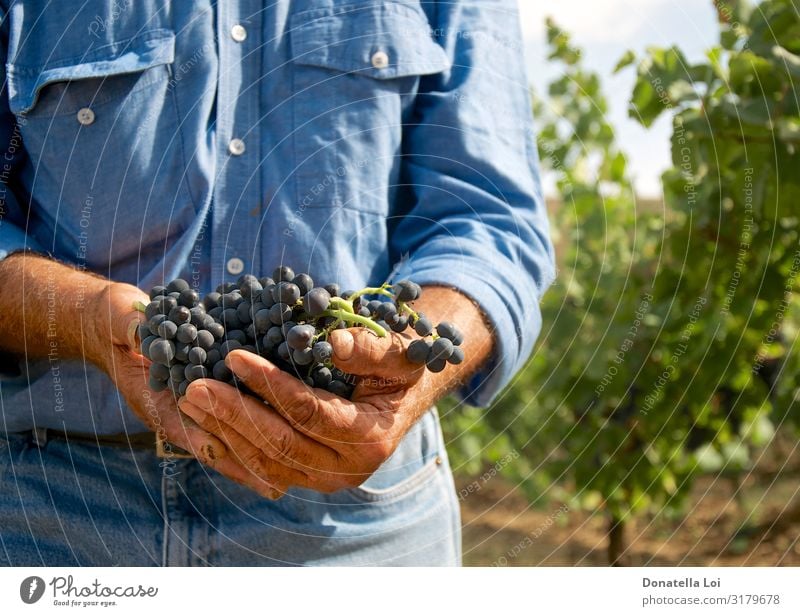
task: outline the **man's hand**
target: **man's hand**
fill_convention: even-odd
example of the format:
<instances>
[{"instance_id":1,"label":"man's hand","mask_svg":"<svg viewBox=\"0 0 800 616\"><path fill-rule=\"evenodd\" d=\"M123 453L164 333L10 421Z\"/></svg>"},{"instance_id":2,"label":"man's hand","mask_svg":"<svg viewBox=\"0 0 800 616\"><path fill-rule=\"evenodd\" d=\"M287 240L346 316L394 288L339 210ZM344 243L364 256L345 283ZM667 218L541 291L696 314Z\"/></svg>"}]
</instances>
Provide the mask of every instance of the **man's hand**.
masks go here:
<instances>
[{"instance_id":1,"label":"man's hand","mask_svg":"<svg viewBox=\"0 0 800 616\"><path fill-rule=\"evenodd\" d=\"M409 429L440 397L484 362L491 349L491 335L478 309L463 295L449 289L435 288L425 290L423 310L436 320L451 319L459 323L469 334L464 344L467 360L459 366L450 366L442 373L434 374L405 360L405 350L412 336L393 334L381 339L365 329L338 330L331 334L335 366L361 378L350 401L323 390L309 388L295 377L256 355L240 351L231 352L225 360L229 367L259 398L248 396L225 384L210 380L192 382L179 407L201 426L224 441L235 455L243 455L243 463L259 476L266 477L281 492L295 485L326 492L360 485L390 456Z\"/></svg>"}]
</instances>

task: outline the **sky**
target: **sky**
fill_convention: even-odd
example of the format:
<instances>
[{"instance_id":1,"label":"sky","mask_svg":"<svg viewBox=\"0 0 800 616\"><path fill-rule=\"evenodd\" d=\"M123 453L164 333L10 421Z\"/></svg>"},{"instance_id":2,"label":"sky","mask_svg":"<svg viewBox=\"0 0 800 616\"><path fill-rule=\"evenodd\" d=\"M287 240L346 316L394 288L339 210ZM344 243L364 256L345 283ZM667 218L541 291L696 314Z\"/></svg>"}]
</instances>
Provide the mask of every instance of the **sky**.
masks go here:
<instances>
[{"instance_id":1,"label":"sky","mask_svg":"<svg viewBox=\"0 0 800 616\"><path fill-rule=\"evenodd\" d=\"M626 115L634 80L634 67L612 76L613 68L627 49L642 52L648 46L679 46L690 61L701 59L706 49L717 43L718 32L713 0L525 0L518 0L525 44L526 62L532 85L537 92L545 93L546 85L558 73L546 61L545 17L552 16L560 26L573 35L573 43L584 50L584 64L601 76L609 102L611 123L616 129L619 145L628 155L629 164L639 195L646 197L661 196L660 175L670 163L669 138L671 125L666 115L649 129L644 129Z\"/></svg>"}]
</instances>

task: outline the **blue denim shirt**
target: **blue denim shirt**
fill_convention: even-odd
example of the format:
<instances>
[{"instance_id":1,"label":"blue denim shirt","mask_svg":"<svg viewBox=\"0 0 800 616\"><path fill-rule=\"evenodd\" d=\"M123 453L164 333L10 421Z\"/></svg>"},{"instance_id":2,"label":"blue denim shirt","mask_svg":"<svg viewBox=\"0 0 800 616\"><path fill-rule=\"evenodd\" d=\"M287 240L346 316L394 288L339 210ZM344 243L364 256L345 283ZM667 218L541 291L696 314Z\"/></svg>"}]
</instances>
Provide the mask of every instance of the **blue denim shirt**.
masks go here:
<instances>
[{"instance_id":1,"label":"blue denim shirt","mask_svg":"<svg viewBox=\"0 0 800 616\"><path fill-rule=\"evenodd\" d=\"M539 298L553 277L554 265L540 181L515 0L315 0L235 1L92 0L76 3L37 0L3 0L0 46L3 89L0 98L0 258L27 247L110 278L146 288L181 275L202 293L246 271L266 275L281 261L316 278L354 288L395 277L455 286L481 306L495 329L497 344L493 361L461 392L468 402L485 406L526 361L540 328ZM48 358L21 364L22 376L4 375L0 381L0 407L5 431L25 430L34 426L106 433L144 429L121 399L109 379L92 366L60 357L56 344Z\"/></svg>"}]
</instances>

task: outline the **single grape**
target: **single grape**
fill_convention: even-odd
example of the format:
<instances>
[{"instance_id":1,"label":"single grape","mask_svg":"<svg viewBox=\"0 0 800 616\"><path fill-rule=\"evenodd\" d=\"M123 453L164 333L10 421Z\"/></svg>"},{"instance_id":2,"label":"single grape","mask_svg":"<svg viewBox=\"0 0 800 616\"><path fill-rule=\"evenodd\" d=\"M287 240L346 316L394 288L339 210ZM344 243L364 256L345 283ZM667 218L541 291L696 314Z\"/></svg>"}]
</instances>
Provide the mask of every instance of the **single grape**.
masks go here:
<instances>
[{"instance_id":1,"label":"single grape","mask_svg":"<svg viewBox=\"0 0 800 616\"><path fill-rule=\"evenodd\" d=\"M152 342L149 346L149 353L150 359L154 362L162 364L169 364L175 356L176 346L171 340L159 339Z\"/></svg>"},{"instance_id":2,"label":"single grape","mask_svg":"<svg viewBox=\"0 0 800 616\"><path fill-rule=\"evenodd\" d=\"M346 398L350 395L350 387L345 383L339 380L332 380L330 384L328 385L327 390L332 393L341 397Z\"/></svg>"},{"instance_id":3,"label":"single grape","mask_svg":"<svg viewBox=\"0 0 800 616\"><path fill-rule=\"evenodd\" d=\"M325 363L331 360L333 353L333 347L328 341L318 341L313 345L312 349L314 360L320 363Z\"/></svg>"},{"instance_id":4,"label":"single grape","mask_svg":"<svg viewBox=\"0 0 800 616\"><path fill-rule=\"evenodd\" d=\"M237 340L227 340L222 343L219 350L223 359L232 351L241 348L243 345Z\"/></svg>"},{"instance_id":5,"label":"single grape","mask_svg":"<svg viewBox=\"0 0 800 616\"><path fill-rule=\"evenodd\" d=\"M426 367L430 372L437 373L443 371L446 366L447 360L439 358L435 358L433 359L429 359L426 363Z\"/></svg>"},{"instance_id":6,"label":"single grape","mask_svg":"<svg viewBox=\"0 0 800 616\"><path fill-rule=\"evenodd\" d=\"M166 339L170 340L175 338L178 330L178 326L173 322L169 320L164 320L158 325L157 332L160 337Z\"/></svg>"},{"instance_id":7,"label":"single grape","mask_svg":"<svg viewBox=\"0 0 800 616\"><path fill-rule=\"evenodd\" d=\"M393 303L389 302L381 302L381 304L376 311L376 316L380 319L388 322L387 317L390 315L397 314L397 308Z\"/></svg>"},{"instance_id":8,"label":"single grape","mask_svg":"<svg viewBox=\"0 0 800 616\"><path fill-rule=\"evenodd\" d=\"M189 308L191 308L195 306L199 300L199 294L195 290L191 289L186 289L180 293L178 300L179 305Z\"/></svg>"},{"instance_id":9,"label":"single grape","mask_svg":"<svg viewBox=\"0 0 800 616\"><path fill-rule=\"evenodd\" d=\"M273 324L277 325L281 325L285 322L290 321L292 317L292 309L284 303L275 303L270 309L270 319Z\"/></svg>"},{"instance_id":10,"label":"single grape","mask_svg":"<svg viewBox=\"0 0 800 616\"><path fill-rule=\"evenodd\" d=\"M332 373L330 369L324 366L317 366L312 371L313 386L318 388L325 389L330 385L333 379Z\"/></svg>"},{"instance_id":11,"label":"single grape","mask_svg":"<svg viewBox=\"0 0 800 616\"><path fill-rule=\"evenodd\" d=\"M408 315L400 315L395 321L394 323L390 323L390 328L395 332L400 333L406 330L408 326Z\"/></svg>"},{"instance_id":12,"label":"single grape","mask_svg":"<svg viewBox=\"0 0 800 616\"><path fill-rule=\"evenodd\" d=\"M160 301L151 301L146 307L144 313L145 316L148 321L158 314L161 314L161 307L162 305Z\"/></svg>"},{"instance_id":13,"label":"single grape","mask_svg":"<svg viewBox=\"0 0 800 616\"><path fill-rule=\"evenodd\" d=\"M274 280L272 278L268 277L264 277L259 279L259 283L260 283L263 289L265 289L270 286L274 284Z\"/></svg>"},{"instance_id":14,"label":"single grape","mask_svg":"<svg viewBox=\"0 0 800 616\"><path fill-rule=\"evenodd\" d=\"M248 302L243 302L237 307L236 312L237 317L239 321L242 325L246 325L251 324L253 320L251 312L251 306Z\"/></svg>"},{"instance_id":15,"label":"single grape","mask_svg":"<svg viewBox=\"0 0 800 616\"><path fill-rule=\"evenodd\" d=\"M309 292L314 286L314 281L308 274L304 273L300 273L292 279L292 283L296 285L299 288L301 296Z\"/></svg>"},{"instance_id":16,"label":"single grape","mask_svg":"<svg viewBox=\"0 0 800 616\"><path fill-rule=\"evenodd\" d=\"M170 292L169 294L168 292L168 297L173 298L177 303L177 301L180 296L180 292Z\"/></svg>"},{"instance_id":17,"label":"single grape","mask_svg":"<svg viewBox=\"0 0 800 616\"><path fill-rule=\"evenodd\" d=\"M165 286L157 285L152 288L149 295L150 299L152 300L156 297L164 295L168 292Z\"/></svg>"},{"instance_id":18,"label":"single grape","mask_svg":"<svg viewBox=\"0 0 800 616\"><path fill-rule=\"evenodd\" d=\"M208 349L207 353L206 366L213 366L223 358L218 348L213 348L209 350Z\"/></svg>"},{"instance_id":19,"label":"single grape","mask_svg":"<svg viewBox=\"0 0 800 616\"><path fill-rule=\"evenodd\" d=\"M311 349L307 347L302 349L296 349L292 350L292 358L296 364L303 366L310 365L313 361L313 353Z\"/></svg>"},{"instance_id":20,"label":"single grape","mask_svg":"<svg viewBox=\"0 0 800 616\"><path fill-rule=\"evenodd\" d=\"M206 314L205 309L201 304L190 309L190 323L199 329L203 328L206 319L210 317Z\"/></svg>"},{"instance_id":21,"label":"single grape","mask_svg":"<svg viewBox=\"0 0 800 616\"><path fill-rule=\"evenodd\" d=\"M254 322L255 328L258 333L262 334L266 333L269 329L272 322L270 318L270 310L266 309L263 309L258 311L255 315Z\"/></svg>"},{"instance_id":22,"label":"single grape","mask_svg":"<svg viewBox=\"0 0 800 616\"><path fill-rule=\"evenodd\" d=\"M240 292L245 299L252 299L255 295L259 294L263 287L256 277L251 275L245 275L239 279L238 284Z\"/></svg>"},{"instance_id":23,"label":"single grape","mask_svg":"<svg viewBox=\"0 0 800 616\"><path fill-rule=\"evenodd\" d=\"M172 293L174 292L181 293L182 291L190 289L189 283L182 279L178 278L168 283L166 288L168 292Z\"/></svg>"},{"instance_id":24,"label":"single grape","mask_svg":"<svg viewBox=\"0 0 800 616\"><path fill-rule=\"evenodd\" d=\"M225 365L224 361L219 361L213 365L212 372L213 379L224 382L228 382L232 377L232 373L229 368Z\"/></svg>"},{"instance_id":25,"label":"single grape","mask_svg":"<svg viewBox=\"0 0 800 616\"><path fill-rule=\"evenodd\" d=\"M245 327L244 332L248 339L252 341L256 339L257 335L254 323L251 323Z\"/></svg>"},{"instance_id":26,"label":"single grape","mask_svg":"<svg viewBox=\"0 0 800 616\"><path fill-rule=\"evenodd\" d=\"M178 342L175 346L175 360L184 363L188 362L188 354L192 347L190 344Z\"/></svg>"},{"instance_id":27,"label":"single grape","mask_svg":"<svg viewBox=\"0 0 800 616\"><path fill-rule=\"evenodd\" d=\"M417 284L407 280L401 280L393 286L392 291L395 296L395 300L399 302L408 302L413 301L421 295L421 288Z\"/></svg>"},{"instance_id":28,"label":"single grape","mask_svg":"<svg viewBox=\"0 0 800 616\"><path fill-rule=\"evenodd\" d=\"M201 365L205 363L207 359L207 352L200 346L191 348L188 354L188 359L190 363L197 365Z\"/></svg>"},{"instance_id":29,"label":"single grape","mask_svg":"<svg viewBox=\"0 0 800 616\"><path fill-rule=\"evenodd\" d=\"M243 345L247 343L247 336L245 332L241 330L231 330L226 333L225 340L234 340L238 342Z\"/></svg>"},{"instance_id":30,"label":"single grape","mask_svg":"<svg viewBox=\"0 0 800 616\"><path fill-rule=\"evenodd\" d=\"M428 318L421 314L414 324L414 329L417 334L423 337L429 336L433 331L433 326L431 322Z\"/></svg>"},{"instance_id":31,"label":"single grape","mask_svg":"<svg viewBox=\"0 0 800 616\"><path fill-rule=\"evenodd\" d=\"M190 309L184 306L177 306L170 311L168 316L169 320L177 325L179 325L190 322L191 318L191 314Z\"/></svg>"},{"instance_id":32,"label":"single grape","mask_svg":"<svg viewBox=\"0 0 800 616\"><path fill-rule=\"evenodd\" d=\"M406 352L406 357L411 363L421 365L426 363L431 347L430 342L420 339L411 342Z\"/></svg>"},{"instance_id":33,"label":"single grape","mask_svg":"<svg viewBox=\"0 0 800 616\"><path fill-rule=\"evenodd\" d=\"M309 387L313 388L315 386L314 381L311 377L302 377L302 382Z\"/></svg>"},{"instance_id":34,"label":"single grape","mask_svg":"<svg viewBox=\"0 0 800 616\"><path fill-rule=\"evenodd\" d=\"M208 311L208 315L217 321L221 320L221 316L223 312L223 308L220 306L218 306L209 310Z\"/></svg>"},{"instance_id":35,"label":"single grape","mask_svg":"<svg viewBox=\"0 0 800 616\"><path fill-rule=\"evenodd\" d=\"M198 330L197 334L196 343L198 347L204 349L202 350L208 351L213 346L214 342L214 336L209 331L205 330Z\"/></svg>"},{"instance_id":36,"label":"single grape","mask_svg":"<svg viewBox=\"0 0 800 616\"><path fill-rule=\"evenodd\" d=\"M428 360L437 359L447 360L453 352L454 345L448 338L438 338L433 343L431 347L431 353Z\"/></svg>"},{"instance_id":37,"label":"single grape","mask_svg":"<svg viewBox=\"0 0 800 616\"><path fill-rule=\"evenodd\" d=\"M163 364L159 363L152 363L149 368L149 376L153 379L164 382L170 377L170 368Z\"/></svg>"},{"instance_id":38,"label":"single grape","mask_svg":"<svg viewBox=\"0 0 800 616\"><path fill-rule=\"evenodd\" d=\"M369 318L371 315L371 311L365 306L360 306L358 309L357 313L361 316Z\"/></svg>"},{"instance_id":39,"label":"single grape","mask_svg":"<svg viewBox=\"0 0 800 616\"><path fill-rule=\"evenodd\" d=\"M137 333L140 340L141 341L148 337L152 335L148 323L145 322L140 324L137 329Z\"/></svg>"},{"instance_id":40,"label":"single grape","mask_svg":"<svg viewBox=\"0 0 800 616\"><path fill-rule=\"evenodd\" d=\"M331 297L335 297L339 296L340 292L341 292L339 284L331 283L333 284L328 284L323 287L329 293Z\"/></svg>"},{"instance_id":41,"label":"single grape","mask_svg":"<svg viewBox=\"0 0 800 616\"><path fill-rule=\"evenodd\" d=\"M300 299L301 295L299 287L293 283L289 282L279 282L272 290L272 297L276 303L283 303L292 306Z\"/></svg>"},{"instance_id":42,"label":"single grape","mask_svg":"<svg viewBox=\"0 0 800 616\"><path fill-rule=\"evenodd\" d=\"M295 325L286 333L286 340L290 348L297 350L305 349L311 345L315 330L313 326L309 325Z\"/></svg>"},{"instance_id":43,"label":"single grape","mask_svg":"<svg viewBox=\"0 0 800 616\"><path fill-rule=\"evenodd\" d=\"M183 380L184 376L185 366L182 364L173 364L169 370L170 373L169 378L170 378L177 383L179 383Z\"/></svg>"},{"instance_id":44,"label":"single grape","mask_svg":"<svg viewBox=\"0 0 800 616\"><path fill-rule=\"evenodd\" d=\"M284 340L284 336L281 328L277 326L271 326L266 333L267 339L274 345L278 345Z\"/></svg>"},{"instance_id":45,"label":"single grape","mask_svg":"<svg viewBox=\"0 0 800 616\"><path fill-rule=\"evenodd\" d=\"M189 323L184 323L177 328L177 332L176 337L179 342L186 343L191 343L195 341L197 337L198 332L197 328L193 325Z\"/></svg>"},{"instance_id":46,"label":"single grape","mask_svg":"<svg viewBox=\"0 0 800 616\"><path fill-rule=\"evenodd\" d=\"M281 359L285 361L289 361L291 357L291 353L292 351L285 341L279 344L277 351L278 355Z\"/></svg>"},{"instance_id":47,"label":"single grape","mask_svg":"<svg viewBox=\"0 0 800 616\"><path fill-rule=\"evenodd\" d=\"M377 314L378 311L383 303L379 300L371 300L366 304L366 308L369 310L370 314Z\"/></svg>"},{"instance_id":48,"label":"single grape","mask_svg":"<svg viewBox=\"0 0 800 616\"><path fill-rule=\"evenodd\" d=\"M239 320L237 310L233 308L226 308L223 312L220 320L224 325L226 329L240 329L244 324Z\"/></svg>"},{"instance_id":49,"label":"single grape","mask_svg":"<svg viewBox=\"0 0 800 616\"><path fill-rule=\"evenodd\" d=\"M179 384L178 391L178 395L182 397L186 395L187 389L188 391L189 382L188 380L184 380Z\"/></svg>"},{"instance_id":50,"label":"single grape","mask_svg":"<svg viewBox=\"0 0 800 616\"><path fill-rule=\"evenodd\" d=\"M303 308L308 314L315 317L319 316L330 307L331 295L326 289L319 287L312 289L306 293L303 299Z\"/></svg>"},{"instance_id":51,"label":"single grape","mask_svg":"<svg viewBox=\"0 0 800 616\"><path fill-rule=\"evenodd\" d=\"M290 267L286 266L280 266L275 269L272 276L276 283L284 281L291 281L295 277L295 273Z\"/></svg>"},{"instance_id":52,"label":"single grape","mask_svg":"<svg viewBox=\"0 0 800 616\"><path fill-rule=\"evenodd\" d=\"M172 297L164 297L160 302L160 313L167 315L171 312L170 311L178 305L177 301Z\"/></svg>"},{"instance_id":53,"label":"single grape","mask_svg":"<svg viewBox=\"0 0 800 616\"><path fill-rule=\"evenodd\" d=\"M214 323L207 327L207 332L208 331L213 335L215 339L220 340L224 335L225 331L224 326L219 323Z\"/></svg>"},{"instance_id":54,"label":"single grape","mask_svg":"<svg viewBox=\"0 0 800 616\"><path fill-rule=\"evenodd\" d=\"M207 311L217 307L221 298L221 294L218 292L213 292L204 296L203 300L203 304Z\"/></svg>"},{"instance_id":55,"label":"single grape","mask_svg":"<svg viewBox=\"0 0 800 616\"><path fill-rule=\"evenodd\" d=\"M446 360L450 363L455 365L460 364L463 362L465 356L464 351L461 347L454 347L451 356Z\"/></svg>"},{"instance_id":56,"label":"single grape","mask_svg":"<svg viewBox=\"0 0 800 616\"><path fill-rule=\"evenodd\" d=\"M463 336L456 326L449 322L441 322L436 326L436 330L439 336L449 340L456 346L460 345L463 341Z\"/></svg>"},{"instance_id":57,"label":"single grape","mask_svg":"<svg viewBox=\"0 0 800 616\"><path fill-rule=\"evenodd\" d=\"M290 329L291 330L296 324L296 322L292 321L287 321L281 325L281 330L284 337L285 339Z\"/></svg>"},{"instance_id":58,"label":"single grape","mask_svg":"<svg viewBox=\"0 0 800 616\"><path fill-rule=\"evenodd\" d=\"M184 374L187 381L191 382L203 378L207 378L208 374L206 368L201 365L193 365L191 364L186 366Z\"/></svg>"}]
</instances>

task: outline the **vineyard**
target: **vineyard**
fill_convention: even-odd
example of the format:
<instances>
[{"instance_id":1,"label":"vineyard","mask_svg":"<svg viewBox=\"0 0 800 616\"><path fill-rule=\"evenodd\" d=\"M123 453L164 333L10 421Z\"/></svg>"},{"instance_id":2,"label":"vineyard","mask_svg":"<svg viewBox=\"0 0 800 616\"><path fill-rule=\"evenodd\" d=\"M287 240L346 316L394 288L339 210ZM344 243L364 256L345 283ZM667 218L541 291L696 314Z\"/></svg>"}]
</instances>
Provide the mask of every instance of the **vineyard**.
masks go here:
<instances>
[{"instance_id":1,"label":"vineyard","mask_svg":"<svg viewBox=\"0 0 800 616\"><path fill-rule=\"evenodd\" d=\"M796 294L800 269L800 97L800 17L791 0L766 0L755 5L746 1L714 2L719 16L719 42L700 63L690 63L679 48L650 48L642 57L630 52L620 59L617 71L634 71L637 79L630 97L629 115L646 128L663 115L672 119L672 167L663 174L663 203L640 203L633 188L624 145L616 141L600 76L584 68L583 51L551 20L546 24L551 62L557 63L560 76L535 96L539 154L544 169L555 177L559 199L549 210L559 261L558 280L543 302L544 330L530 363L490 409L480 410L451 404L442 406L451 458L461 480L467 560L479 564L526 564L549 561L540 546L551 545L560 564L601 560L612 564L747 562L751 564L796 563L797 499L798 366L797 333L800 316ZM592 528L591 536L576 548L580 529ZM508 557L514 550L528 557Z\"/></svg>"}]
</instances>

